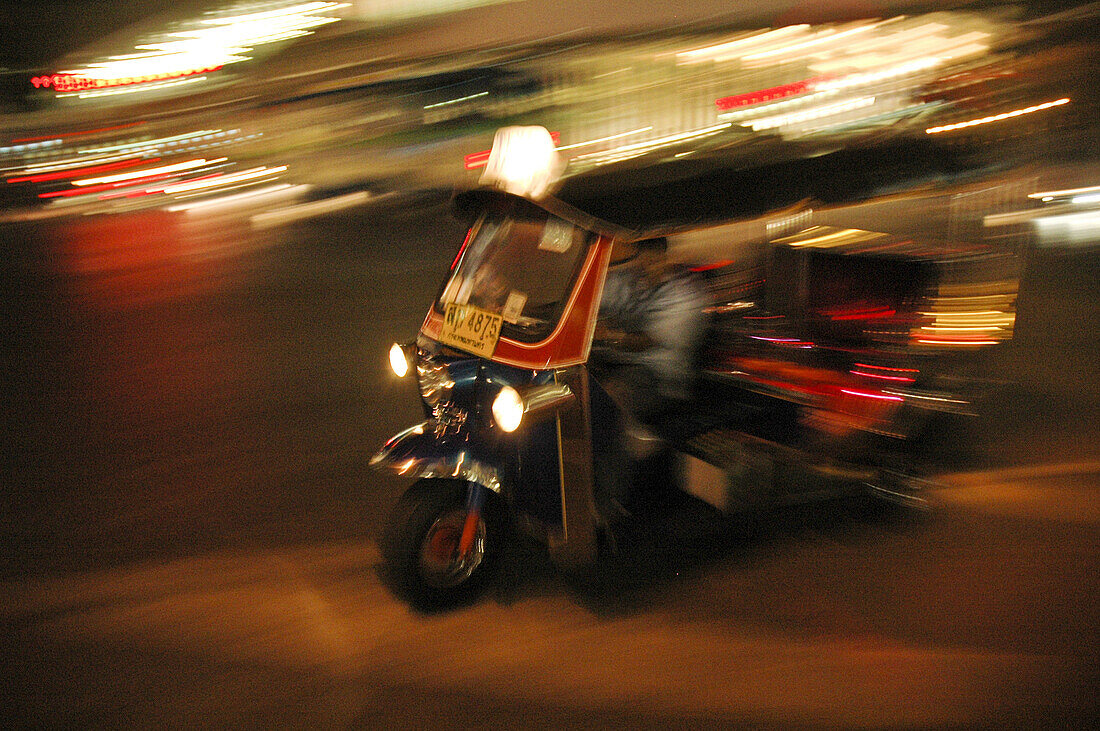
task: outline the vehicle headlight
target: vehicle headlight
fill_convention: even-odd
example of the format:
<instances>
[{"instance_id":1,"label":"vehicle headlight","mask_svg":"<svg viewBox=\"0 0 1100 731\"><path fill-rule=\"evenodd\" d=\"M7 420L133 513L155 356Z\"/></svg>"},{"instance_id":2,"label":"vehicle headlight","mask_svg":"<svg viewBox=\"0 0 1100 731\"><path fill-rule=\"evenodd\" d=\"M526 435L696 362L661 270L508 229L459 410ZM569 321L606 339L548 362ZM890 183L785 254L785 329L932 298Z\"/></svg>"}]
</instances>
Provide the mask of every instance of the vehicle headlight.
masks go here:
<instances>
[{"instance_id":1,"label":"vehicle headlight","mask_svg":"<svg viewBox=\"0 0 1100 731\"><path fill-rule=\"evenodd\" d=\"M409 363L404 348L397 343L394 343L389 350L389 360L391 368L397 377L402 378L408 374L409 370Z\"/></svg>"},{"instance_id":2,"label":"vehicle headlight","mask_svg":"<svg viewBox=\"0 0 1100 731\"><path fill-rule=\"evenodd\" d=\"M495 422L504 432L513 432L518 428L522 420L525 408L523 400L517 390L509 386L504 386L494 400L491 409Z\"/></svg>"},{"instance_id":3,"label":"vehicle headlight","mask_svg":"<svg viewBox=\"0 0 1100 731\"><path fill-rule=\"evenodd\" d=\"M434 407L449 400L453 391L455 384L454 380L445 364L426 359L418 359L416 366L417 370L420 393L425 402L430 406Z\"/></svg>"}]
</instances>

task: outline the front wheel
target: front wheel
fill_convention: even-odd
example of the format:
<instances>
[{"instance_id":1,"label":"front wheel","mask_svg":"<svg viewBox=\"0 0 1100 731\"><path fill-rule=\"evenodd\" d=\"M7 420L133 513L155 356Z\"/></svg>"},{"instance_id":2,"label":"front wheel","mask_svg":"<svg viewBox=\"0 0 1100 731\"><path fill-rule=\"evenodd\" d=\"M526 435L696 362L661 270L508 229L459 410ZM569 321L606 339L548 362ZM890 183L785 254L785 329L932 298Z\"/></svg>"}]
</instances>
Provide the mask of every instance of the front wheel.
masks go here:
<instances>
[{"instance_id":1,"label":"front wheel","mask_svg":"<svg viewBox=\"0 0 1100 731\"><path fill-rule=\"evenodd\" d=\"M459 547L466 520L468 483L456 480L424 479L413 484L395 506L383 535L382 546L385 573L396 592L419 609L438 609L456 605L476 597L485 587L500 559L506 534L503 511L495 494L488 495L477 522L469 550L462 556Z\"/></svg>"}]
</instances>

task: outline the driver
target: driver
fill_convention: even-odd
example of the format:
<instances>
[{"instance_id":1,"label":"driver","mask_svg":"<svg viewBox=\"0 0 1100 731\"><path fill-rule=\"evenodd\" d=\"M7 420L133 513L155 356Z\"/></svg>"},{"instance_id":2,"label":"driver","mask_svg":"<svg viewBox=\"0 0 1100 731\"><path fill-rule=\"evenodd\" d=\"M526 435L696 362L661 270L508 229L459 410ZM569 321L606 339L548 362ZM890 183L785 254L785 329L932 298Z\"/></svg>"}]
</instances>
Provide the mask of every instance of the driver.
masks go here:
<instances>
[{"instance_id":1,"label":"driver","mask_svg":"<svg viewBox=\"0 0 1100 731\"><path fill-rule=\"evenodd\" d=\"M604 387L641 422L654 425L688 400L694 375L695 353L705 327L705 309L710 303L699 277L688 269L669 260L667 238L659 237L636 242L637 253L632 265L609 271L601 304L595 338L611 348L609 358L615 365Z\"/></svg>"}]
</instances>

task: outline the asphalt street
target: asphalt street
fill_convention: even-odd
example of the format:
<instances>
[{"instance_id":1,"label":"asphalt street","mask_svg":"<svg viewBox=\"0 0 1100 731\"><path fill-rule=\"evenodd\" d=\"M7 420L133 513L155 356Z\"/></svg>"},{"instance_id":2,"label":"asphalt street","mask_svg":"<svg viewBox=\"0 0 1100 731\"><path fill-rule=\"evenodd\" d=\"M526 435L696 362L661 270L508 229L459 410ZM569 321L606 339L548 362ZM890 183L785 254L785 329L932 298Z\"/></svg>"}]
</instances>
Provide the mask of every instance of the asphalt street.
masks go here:
<instances>
[{"instance_id":1,"label":"asphalt street","mask_svg":"<svg viewBox=\"0 0 1100 731\"><path fill-rule=\"evenodd\" d=\"M391 342L412 336L463 235L442 208L368 208L258 231L239 219L205 220L158 212L4 226L2 233L3 488L0 497L0 716L8 726L95 726L399 728L450 727L1086 727L1098 718L1100 462L1094 389L1073 393L1094 366L1086 356L1096 334L1044 341L1056 364L1082 363L1083 375L1041 389L1019 353L1005 370L1023 379L974 421L946 428L934 513L924 518L900 518L846 502L724 521L670 521L668 532L614 567L615 579L601 589L579 587L559 576L535 547L520 546L505 568L502 586L476 605L437 615L420 615L394 599L377 577L379 528L408 481L371 471L365 463L385 438L421 417L411 386L389 376L385 353ZM1095 274L1066 275L1049 261L1029 306L1042 309L1057 289L1058 312L1044 314L1046 324L1095 304Z\"/></svg>"}]
</instances>

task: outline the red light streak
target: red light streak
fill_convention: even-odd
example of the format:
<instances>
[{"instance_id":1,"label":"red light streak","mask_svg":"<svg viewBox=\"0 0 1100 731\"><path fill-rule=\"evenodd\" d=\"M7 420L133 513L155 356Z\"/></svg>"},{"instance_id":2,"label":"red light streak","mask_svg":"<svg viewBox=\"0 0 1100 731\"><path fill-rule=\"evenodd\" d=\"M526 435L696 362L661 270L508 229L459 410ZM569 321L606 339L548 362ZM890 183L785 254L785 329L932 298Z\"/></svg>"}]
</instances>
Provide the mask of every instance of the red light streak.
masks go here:
<instances>
[{"instance_id":1,"label":"red light streak","mask_svg":"<svg viewBox=\"0 0 1100 731\"><path fill-rule=\"evenodd\" d=\"M850 373L860 376L875 379L893 381L911 383L915 382L915 378L904 376L893 376L881 374L874 374L855 370L851 370Z\"/></svg>"},{"instance_id":2,"label":"red light streak","mask_svg":"<svg viewBox=\"0 0 1100 731\"><path fill-rule=\"evenodd\" d=\"M70 197L87 193L92 193L124 187L130 187L170 177L173 173L161 173L153 175L121 181L61 191L39 194L39 198Z\"/></svg>"},{"instance_id":3,"label":"red light streak","mask_svg":"<svg viewBox=\"0 0 1100 731\"><path fill-rule=\"evenodd\" d=\"M903 398L898 396L890 396L882 394L859 391L845 388L840 390L843 393L860 397L883 400L899 402L903 401Z\"/></svg>"},{"instance_id":4,"label":"red light streak","mask_svg":"<svg viewBox=\"0 0 1100 731\"><path fill-rule=\"evenodd\" d=\"M450 268L453 271L455 267L458 263L466 249L469 243L473 233L473 228L471 227L467 233L463 243Z\"/></svg>"},{"instance_id":5,"label":"red light streak","mask_svg":"<svg viewBox=\"0 0 1100 731\"><path fill-rule=\"evenodd\" d=\"M722 260L722 261L690 268L690 271L698 273L714 270L734 263L734 260Z\"/></svg>"},{"instance_id":6,"label":"red light streak","mask_svg":"<svg viewBox=\"0 0 1100 731\"><path fill-rule=\"evenodd\" d=\"M831 321L845 321L871 319L882 319L892 317L896 314L896 310L888 308L865 308L867 309L838 310L835 314L823 311L821 314L827 315Z\"/></svg>"},{"instance_id":7,"label":"red light streak","mask_svg":"<svg viewBox=\"0 0 1100 731\"><path fill-rule=\"evenodd\" d=\"M133 122L125 124L102 128L81 131L18 139L12 140L12 144L16 144L30 142L84 135L94 134L102 132L119 130L144 124L143 122Z\"/></svg>"},{"instance_id":8,"label":"red light streak","mask_svg":"<svg viewBox=\"0 0 1100 731\"><path fill-rule=\"evenodd\" d=\"M183 78L216 71L220 69L221 65L209 67L193 69L177 72L146 75L113 79L96 79L69 74L55 74L46 76L32 77L31 82L36 88L41 89L53 87L55 91L62 93L87 91Z\"/></svg>"},{"instance_id":9,"label":"red light streak","mask_svg":"<svg viewBox=\"0 0 1100 731\"><path fill-rule=\"evenodd\" d=\"M908 368L890 367L855 362L853 365L857 367L862 368L895 372L915 373L919 373L919 369Z\"/></svg>"},{"instance_id":10,"label":"red light streak","mask_svg":"<svg viewBox=\"0 0 1100 731\"><path fill-rule=\"evenodd\" d=\"M146 163L158 162L161 158L151 159L132 159L119 162L38 175L13 178L9 179L8 183L27 182L37 183L74 177L78 175L114 170Z\"/></svg>"},{"instance_id":11,"label":"red light streak","mask_svg":"<svg viewBox=\"0 0 1100 731\"><path fill-rule=\"evenodd\" d=\"M750 339L758 340L775 344L781 347L795 347L804 349L814 347L813 341L805 341L798 338L793 338L771 337L750 335Z\"/></svg>"},{"instance_id":12,"label":"red light streak","mask_svg":"<svg viewBox=\"0 0 1100 731\"><path fill-rule=\"evenodd\" d=\"M487 150L482 152L472 153L465 156L464 161L465 169L469 170L484 166L486 165L491 151Z\"/></svg>"}]
</instances>

